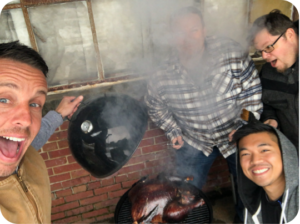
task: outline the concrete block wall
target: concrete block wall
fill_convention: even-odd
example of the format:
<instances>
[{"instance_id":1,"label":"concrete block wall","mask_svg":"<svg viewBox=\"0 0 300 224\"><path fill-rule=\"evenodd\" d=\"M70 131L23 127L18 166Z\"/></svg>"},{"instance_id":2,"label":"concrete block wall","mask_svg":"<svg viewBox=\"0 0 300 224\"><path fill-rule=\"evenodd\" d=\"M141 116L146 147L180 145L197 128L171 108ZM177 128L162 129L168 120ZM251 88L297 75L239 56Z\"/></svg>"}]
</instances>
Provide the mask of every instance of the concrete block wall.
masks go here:
<instances>
[{"instance_id":1,"label":"concrete block wall","mask_svg":"<svg viewBox=\"0 0 300 224\"><path fill-rule=\"evenodd\" d=\"M142 177L148 175L155 177L159 172L174 170L174 159L173 150L168 149L167 144L167 140L163 131L158 128L149 120L147 130L142 140L131 159L116 173L106 178L102 179L96 178L92 176L79 165L74 158L69 148L67 137L69 123L66 121L59 127L44 146L39 151L45 162L47 167L51 185L52 197L52 223L102 223L109 219L113 218L115 208L121 196L137 181ZM207 183L203 188L203 192L217 191L223 188L231 186L229 173L226 161L220 156L213 164L208 176Z\"/></svg>"}]
</instances>

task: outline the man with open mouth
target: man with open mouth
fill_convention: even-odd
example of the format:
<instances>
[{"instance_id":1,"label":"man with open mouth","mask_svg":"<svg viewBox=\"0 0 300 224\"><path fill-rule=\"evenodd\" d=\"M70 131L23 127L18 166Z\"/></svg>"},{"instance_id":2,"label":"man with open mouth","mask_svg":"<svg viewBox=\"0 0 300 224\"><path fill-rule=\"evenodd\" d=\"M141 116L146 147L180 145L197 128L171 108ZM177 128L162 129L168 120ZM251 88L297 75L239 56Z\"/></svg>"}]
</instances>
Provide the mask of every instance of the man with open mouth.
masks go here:
<instances>
[{"instance_id":1,"label":"man with open mouth","mask_svg":"<svg viewBox=\"0 0 300 224\"><path fill-rule=\"evenodd\" d=\"M234 134L233 138L237 146L237 177L239 194L245 207L244 223L287 223L293 220L298 213L299 207L299 171L297 153L296 149L292 144L281 132L269 125L259 123L246 125L241 128Z\"/></svg>"},{"instance_id":2,"label":"man with open mouth","mask_svg":"<svg viewBox=\"0 0 300 224\"><path fill-rule=\"evenodd\" d=\"M51 195L49 179L45 163L37 151L30 145L40 129L42 116L42 109L46 99L47 89L46 75L49 70L45 62L37 52L32 49L17 42L0 44L0 207L2 215L10 222L15 223L51 223Z\"/></svg>"},{"instance_id":3,"label":"man with open mouth","mask_svg":"<svg viewBox=\"0 0 300 224\"><path fill-rule=\"evenodd\" d=\"M299 74L299 60L298 56L299 48L299 42L298 31L299 25L298 21L293 22L278 10L274 10L266 15L260 17L254 22L249 35L249 39L257 50L255 54L261 56L267 62L262 68L260 74L262 89L263 112L261 116L261 121L274 127L279 128L296 147L299 152L299 110L298 106L299 98L298 92Z\"/></svg>"}]
</instances>

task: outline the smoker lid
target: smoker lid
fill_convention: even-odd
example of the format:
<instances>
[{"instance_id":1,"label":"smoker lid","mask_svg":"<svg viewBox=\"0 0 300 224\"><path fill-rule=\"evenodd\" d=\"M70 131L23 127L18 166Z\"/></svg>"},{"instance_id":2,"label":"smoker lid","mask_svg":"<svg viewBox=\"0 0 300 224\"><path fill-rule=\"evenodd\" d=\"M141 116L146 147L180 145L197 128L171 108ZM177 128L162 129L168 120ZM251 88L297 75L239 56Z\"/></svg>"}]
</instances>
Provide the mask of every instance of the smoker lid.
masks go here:
<instances>
[{"instance_id":1,"label":"smoker lid","mask_svg":"<svg viewBox=\"0 0 300 224\"><path fill-rule=\"evenodd\" d=\"M68 131L68 140L71 151L74 157L80 165L95 177L102 178L109 176L119 170L131 157L142 139L146 129L148 120L146 108L142 103L126 95L107 95L100 97L81 107L71 119Z\"/></svg>"}]
</instances>

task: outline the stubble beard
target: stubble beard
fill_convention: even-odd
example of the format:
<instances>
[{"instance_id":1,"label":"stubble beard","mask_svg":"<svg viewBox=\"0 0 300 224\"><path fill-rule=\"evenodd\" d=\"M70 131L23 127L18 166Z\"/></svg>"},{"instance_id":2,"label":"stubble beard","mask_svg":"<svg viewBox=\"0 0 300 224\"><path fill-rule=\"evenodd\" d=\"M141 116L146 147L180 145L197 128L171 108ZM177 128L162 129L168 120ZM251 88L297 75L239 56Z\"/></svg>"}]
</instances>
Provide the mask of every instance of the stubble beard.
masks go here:
<instances>
[{"instance_id":1,"label":"stubble beard","mask_svg":"<svg viewBox=\"0 0 300 224\"><path fill-rule=\"evenodd\" d=\"M12 167L6 166L4 164L3 168L0 168L0 177L7 177L11 175L16 169L16 167Z\"/></svg>"}]
</instances>

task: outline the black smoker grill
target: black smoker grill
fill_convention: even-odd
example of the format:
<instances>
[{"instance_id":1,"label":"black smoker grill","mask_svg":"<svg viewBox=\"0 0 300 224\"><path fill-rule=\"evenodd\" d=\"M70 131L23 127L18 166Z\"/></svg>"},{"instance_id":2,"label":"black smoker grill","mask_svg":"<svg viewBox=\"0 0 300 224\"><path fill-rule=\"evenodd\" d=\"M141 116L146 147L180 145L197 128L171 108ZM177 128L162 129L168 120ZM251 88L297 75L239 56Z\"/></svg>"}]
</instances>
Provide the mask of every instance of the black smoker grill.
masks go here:
<instances>
[{"instance_id":1,"label":"black smoker grill","mask_svg":"<svg viewBox=\"0 0 300 224\"><path fill-rule=\"evenodd\" d=\"M196 198L201 198L205 201L204 205L193 209L188 216L182 223L193 223L197 224L206 223L212 223L213 213L212 207L207 197L203 192L192 185L192 186L191 187L195 188L198 193L198 196L196 193ZM115 223L124 224L128 224L133 223L133 220L131 216L131 204L129 200L128 193L131 190L129 189L120 199L116 207L115 213L114 215ZM185 183L185 184L190 185L189 183ZM180 184L183 182L177 182ZM136 182L135 184L131 187L135 186Z\"/></svg>"}]
</instances>

